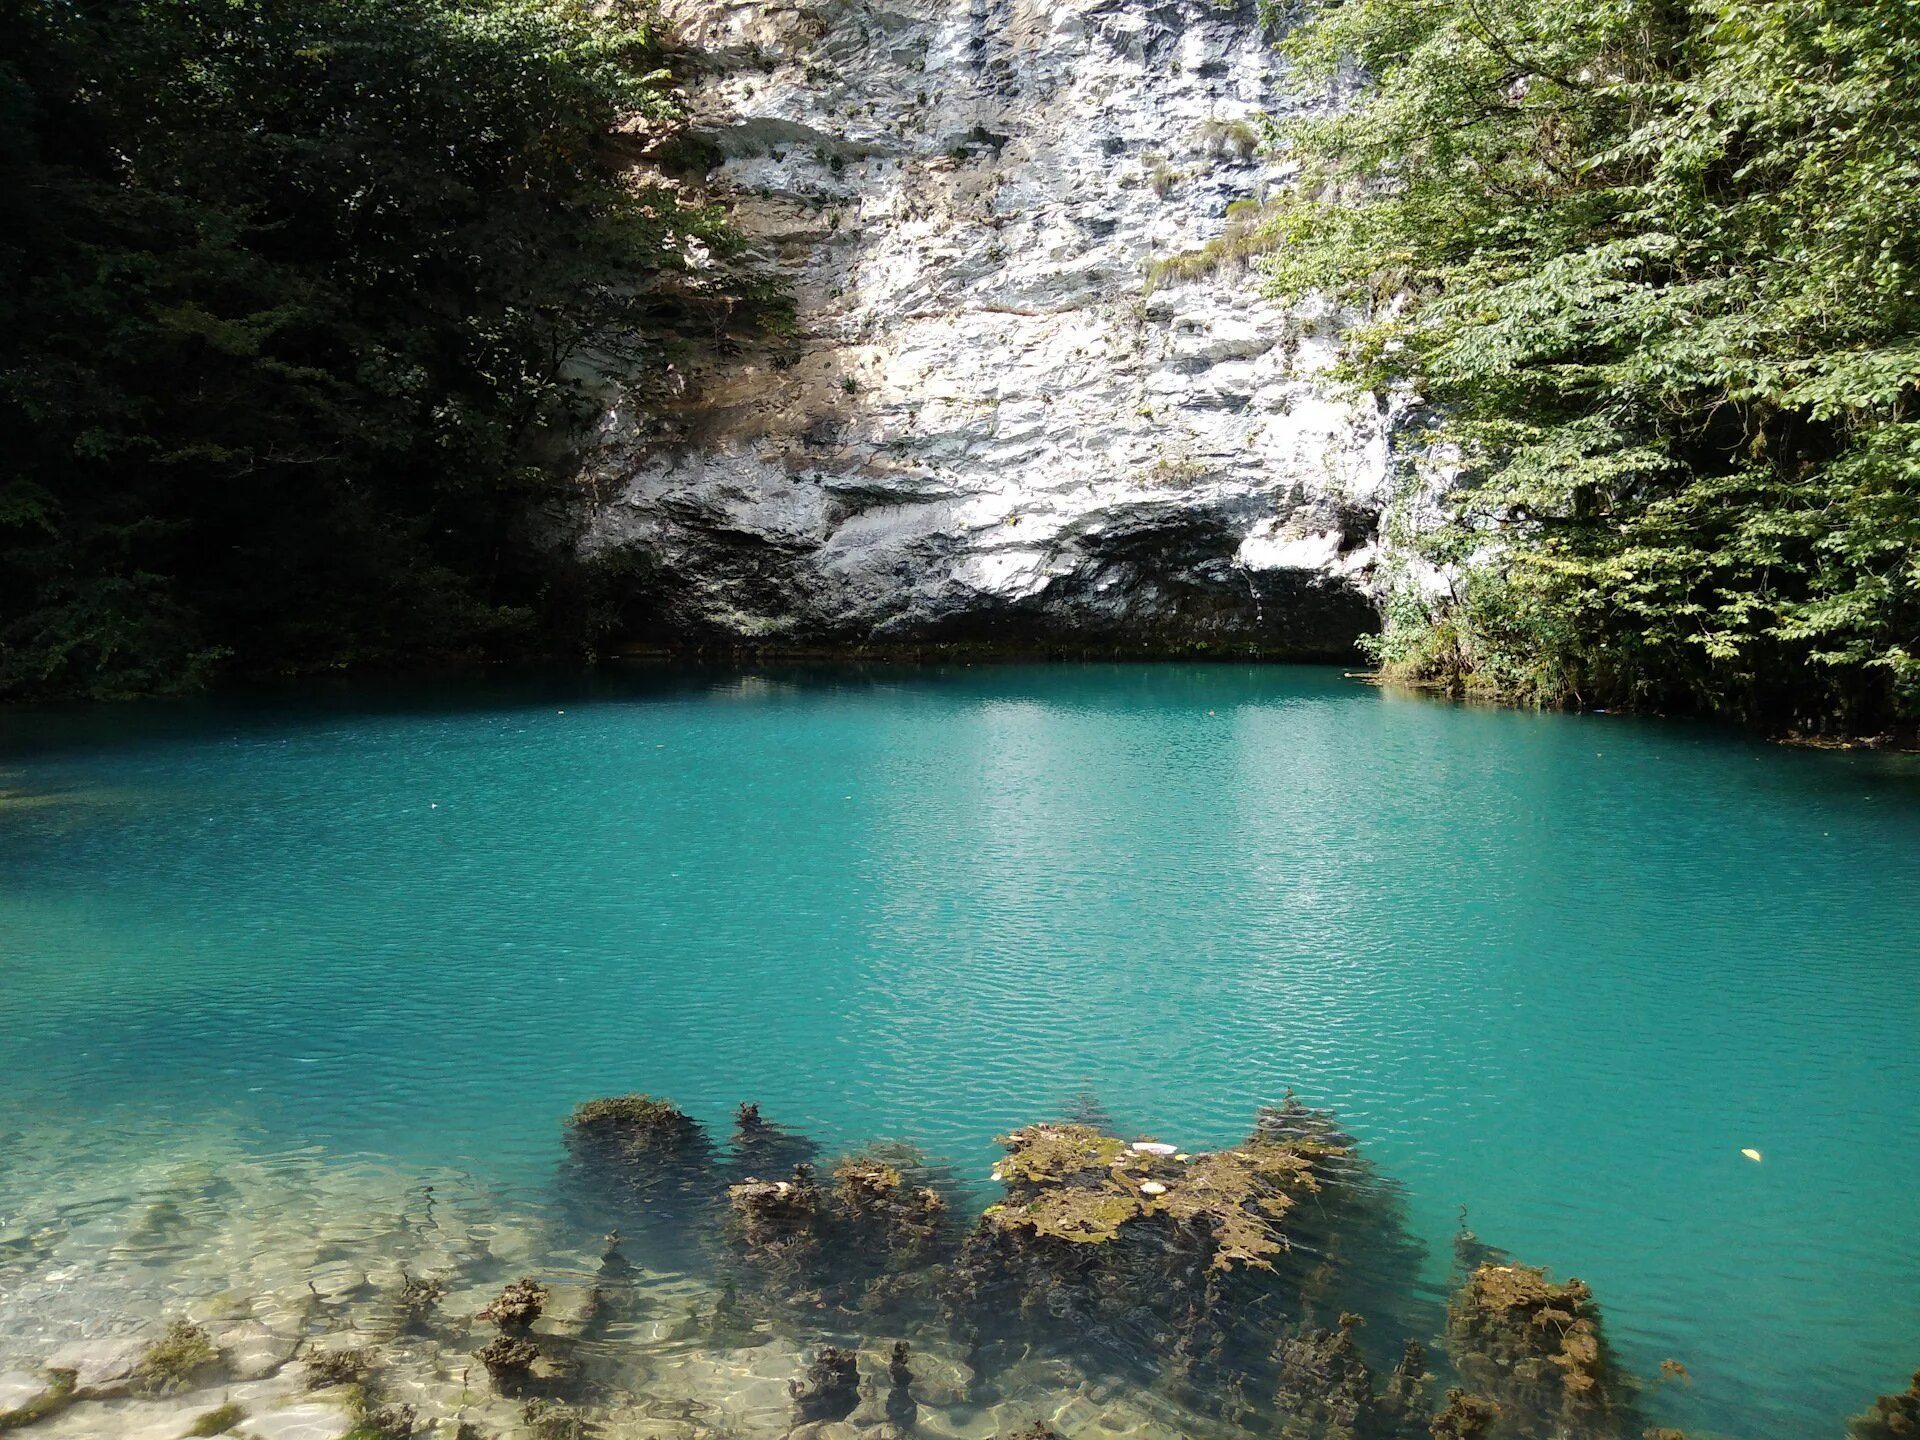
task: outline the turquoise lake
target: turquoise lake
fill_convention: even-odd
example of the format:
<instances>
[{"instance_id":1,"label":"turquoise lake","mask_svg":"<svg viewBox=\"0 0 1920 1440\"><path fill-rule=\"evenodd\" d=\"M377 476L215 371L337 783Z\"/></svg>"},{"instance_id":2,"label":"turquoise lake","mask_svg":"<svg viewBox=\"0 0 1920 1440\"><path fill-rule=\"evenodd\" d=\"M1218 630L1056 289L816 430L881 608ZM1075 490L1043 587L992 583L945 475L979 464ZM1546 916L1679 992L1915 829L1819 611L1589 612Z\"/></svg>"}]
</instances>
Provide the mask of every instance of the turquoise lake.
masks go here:
<instances>
[{"instance_id":1,"label":"turquoise lake","mask_svg":"<svg viewBox=\"0 0 1920 1440\"><path fill-rule=\"evenodd\" d=\"M1920 757L1785 749L1701 725L1467 708L1379 690L1323 668L1178 665L635 673L587 681L300 690L274 696L0 715L0 1276L10 1230L58 1206L63 1189L214 1129L283 1164L354 1163L466 1177L535 1208L547 1202L564 1116L577 1100L632 1089L670 1096L719 1130L742 1099L831 1146L909 1137L988 1190L994 1135L1092 1096L1125 1123L1195 1145L1225 1142L1287 1090L1335 1111L1382 1173L1402 1183L1438 1296L1462 1214L1484 1240L1592 1286L1623 1359L1644 1375L1674 1357L1692 1374L1649 1402L1665 1424L1758 1440L1830 1435L1920 1362Z\"/></svg>"}]
</instances>

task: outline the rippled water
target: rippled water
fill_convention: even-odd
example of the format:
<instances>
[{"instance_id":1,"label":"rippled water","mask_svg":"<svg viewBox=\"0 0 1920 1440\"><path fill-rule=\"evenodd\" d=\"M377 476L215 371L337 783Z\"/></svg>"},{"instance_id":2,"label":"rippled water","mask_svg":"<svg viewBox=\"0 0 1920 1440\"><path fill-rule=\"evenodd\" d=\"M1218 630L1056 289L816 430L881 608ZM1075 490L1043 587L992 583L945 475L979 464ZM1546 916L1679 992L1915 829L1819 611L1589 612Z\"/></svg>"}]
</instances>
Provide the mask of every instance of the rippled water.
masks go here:
<instances>
[{"instance_id":1,"label":"rippled water","mask_svg":"<svg viewBox=\"0 0 1920 1440\"><path fill-rule=\"evenodd\" d=\"M742 1098L833 1145L903 1135L985 1181L995 1133L1094 1096L1118 1119L1197 1146L1229 1139L1285 1088L1336 1110L1381 1170L1404 1183L1437 1287L1462 1207L1485 1240L1592 1284L1626 1361L1645 1372L1676 1356L1694 1377L1657 1398L1665 1421L1753 1438L1837 1434L1843 1418L1920 1366L1920 766L1910 757L1794 752L1688 725L1468 709L1393 695L1314 669L1160 666L646 675L615 680L22 713L0 718L0 1250L80 1190L105 1213L134 1189L112 1178L197 1141L277 1167L372 1166L402 1176L447 1175L538 1211L554 1172L562 1117L579 1098L633 1088L667 1094L718 1126Z\"/></svg>"}]
</instances>

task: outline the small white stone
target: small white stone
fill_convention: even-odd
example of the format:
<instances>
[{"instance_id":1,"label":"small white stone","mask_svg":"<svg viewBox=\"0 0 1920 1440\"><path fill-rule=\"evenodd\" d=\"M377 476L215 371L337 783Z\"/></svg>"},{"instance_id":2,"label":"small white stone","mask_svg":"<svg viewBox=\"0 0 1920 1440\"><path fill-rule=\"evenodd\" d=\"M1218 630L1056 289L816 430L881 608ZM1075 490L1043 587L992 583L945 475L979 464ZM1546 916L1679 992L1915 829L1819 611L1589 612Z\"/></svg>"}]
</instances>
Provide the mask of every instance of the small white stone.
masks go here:
<instances>
[{"instance_id":1,"label":"small white stone","mask_svg":"<svg viewBox=\"0 0 1920 1440\"><path fill-rule=\"evenodd\" d=\"M1130 1147L1135 1153L1159 1156L1173 1156L1176 1152L1176 1146L1167 1143L1142 1141L1133 1143Z\"/></svg>"},{"instance_id":2,"label":"small white stone","mask_svg":"<svg viewBox=\"0 0 1920 1440\"><path fill-rule=\"evenodd\" d=\"M1140 1185L1141 1193L1150 1196L1157 1196L1166 1193L1167 1187L1160 1182L1149 1180Z\"/></svg>"}]
</instances>

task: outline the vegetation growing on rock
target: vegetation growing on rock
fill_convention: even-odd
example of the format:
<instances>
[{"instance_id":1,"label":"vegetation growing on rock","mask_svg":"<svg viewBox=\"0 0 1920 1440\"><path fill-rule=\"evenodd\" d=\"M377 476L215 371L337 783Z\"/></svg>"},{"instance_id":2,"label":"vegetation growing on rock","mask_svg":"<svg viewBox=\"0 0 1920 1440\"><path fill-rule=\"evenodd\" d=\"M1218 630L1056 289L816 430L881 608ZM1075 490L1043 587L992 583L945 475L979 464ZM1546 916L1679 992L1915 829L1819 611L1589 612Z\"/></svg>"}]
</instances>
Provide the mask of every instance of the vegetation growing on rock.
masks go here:
<instances>
[{"instance_id":1,"label":"vegetation growing on rock","mask_svg":"<svg viewBox=\"0 0 1920 1440\"><path fill-rule=\"evenodd\" d=\"M150 1346L140 1360L137 1371L141 1385L150 1392L164 1394L187 1389L218 1362L219 1355L204 1329L184 1319L174 1319L161 1337Z\"/></svg>"},{"instance_id":2,"label":"vegetation growing on rock","mask_svg":"<svg viewBox=\"0 0 1920 1440\"><path fill-rule=\"evenodd\" d=\"M1428 557L1459 568L1450 592L1406 586L1393 606L1381 655L1393 670L1530 701L1708 711L1780 728L1911 731L1920 711L1920 199L1909 169L1920 140L1920 12L1894 0L1838 5L1729 0L1571 5L1559 0L1353 0L1311 6L1282 44L1308 87L1337 87L1351 104L1280 127L1302 173L1261 222L1273 286L1290 296L1320 290L1352 308L1348 376L1370 391L1409 386L1436 408L1438 426L1408 441L1462 480Z\"/></svg>"},{"instance_id":3,"label":"vegetation growing on rock","mask_svg":"<svg viewBox=\"0 0 1920 1440\"><path fill-rule=\"evenodd\" d=\"M1848 1440L1912 1440L1920 1435L1920 1370L1916 1370L1910 1385L1904 1392L1878 1397L1870 1410L1850 1420L1847 1431Z\"/></svg>"}]
</instances>

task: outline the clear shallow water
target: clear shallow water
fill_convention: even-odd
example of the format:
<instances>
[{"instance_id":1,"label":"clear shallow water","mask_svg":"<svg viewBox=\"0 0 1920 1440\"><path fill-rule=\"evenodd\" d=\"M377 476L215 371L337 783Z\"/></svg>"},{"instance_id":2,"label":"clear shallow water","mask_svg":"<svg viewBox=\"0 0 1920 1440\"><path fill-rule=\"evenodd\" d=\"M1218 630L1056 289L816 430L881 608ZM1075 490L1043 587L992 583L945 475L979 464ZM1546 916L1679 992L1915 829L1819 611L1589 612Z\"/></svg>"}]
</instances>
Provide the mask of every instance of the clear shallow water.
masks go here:
<instances>
[{"instance_id":1,"label":"clear shallow water","mask_svg":"<svg viewBox=\"0 0 1920 1440\"><path fill-rule=\"evenodd\" d=\"M1695 726L1465 709L1382 693L1316 669L1166 666L633 677L620 681L16 714L1 722L0 921L0 1133L64 1123L84 1138L73 1164L108 1165L204 1127L243 1131L262 1152L366 1157L424 1174L447 1166L537 1205L554 1171L561 1117L580 1097L638 1087L670 1095L718 1128L741 1098L833 1145L905 1135L986 1178L994 1134L1094 1094L1121 1121L1197 1145L1227 1140L1287 1087L1338 1112L1382 1170L1405 1184L1438 1281L1461 1205L1482 1238L1593 1285L1626 1360L1644 1372L1673 1355L1695 1379L1659 1401L1667 1421L1752 1438L1825 1434L1920 1365L1920 884L1920 766L1907 757L1789 752Z\"/></svg>"}]
</instances>

